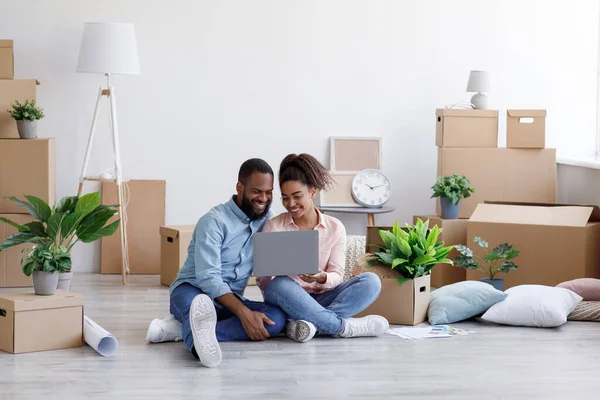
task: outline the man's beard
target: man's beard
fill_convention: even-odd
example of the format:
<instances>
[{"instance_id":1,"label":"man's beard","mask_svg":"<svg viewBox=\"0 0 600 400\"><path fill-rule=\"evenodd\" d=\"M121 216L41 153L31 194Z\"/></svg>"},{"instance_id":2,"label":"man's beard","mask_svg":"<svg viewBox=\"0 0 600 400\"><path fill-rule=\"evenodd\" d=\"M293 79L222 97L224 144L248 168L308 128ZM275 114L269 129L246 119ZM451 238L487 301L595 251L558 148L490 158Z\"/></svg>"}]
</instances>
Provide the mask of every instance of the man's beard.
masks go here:
<instances>
[{"instance_id":1,"label":"man's beard","mask_svg":"<svg viewBox=\"0 0 600 400\"><path fill-rule=\"evenodd\" d=\"M252 221L256 220L261 219L266 216L270 209L271 201L267 201L265 208L262 212L259 213L255 212L251 202L247 197L243 195L241 205L241 209L247 216Z\"/></svg>"}]
</instances>

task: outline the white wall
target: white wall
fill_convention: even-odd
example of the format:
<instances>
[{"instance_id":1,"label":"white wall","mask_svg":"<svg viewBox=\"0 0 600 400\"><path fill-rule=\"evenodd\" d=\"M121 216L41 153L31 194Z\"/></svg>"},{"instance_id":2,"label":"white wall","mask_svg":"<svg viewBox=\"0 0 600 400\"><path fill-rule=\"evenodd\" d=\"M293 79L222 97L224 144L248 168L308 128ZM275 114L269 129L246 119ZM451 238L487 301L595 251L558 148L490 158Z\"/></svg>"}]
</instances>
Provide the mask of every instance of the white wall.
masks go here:
<instances>
[{"instance_id":1,"label":"white wall","mask_svg":"<svg viewBox=\"0 0 600 400\"><path fill-rule=\"evenodd\" d=\"M436 151L434 145L434 109L471 98L465 91L469 69L487 69L495 72L497 85L491 96L491 106L501 111L500 134L503 142L505 108L548 108L548 144L566 152L594 149L598 15L597 0L560 1L500 0L411 1L339 0L214 0L210 1L88 0L1 0L0 37L15 39L16 78L37 78L40 82L38 100L47 112L40 135L57 137L57 192L59 196L75 194L97 89L104 77L75 72L84 21L132 21L137 29L142 75L116 77L124 174L131 179L165 179L167 183L167 224L190 224L215 204L225 201L233 193L238 166L249 157L264 157L276 171L280 160L290 152L309 152L327 164L329 135L382 136L384 143L384 169L392 179L395 191L390 203L397 212L376 218L382 224L410 221L413 214L435 211L429 192L436 175ZM74 255L77 270L99 270L97 244L77 246ZM91 167L97 172L110 167L108 139L100 139ZM341 216L350 233L361 233L366 219ZM106 132L107 124L102 123L99 132Z\"/></svg>"}]
</instances>

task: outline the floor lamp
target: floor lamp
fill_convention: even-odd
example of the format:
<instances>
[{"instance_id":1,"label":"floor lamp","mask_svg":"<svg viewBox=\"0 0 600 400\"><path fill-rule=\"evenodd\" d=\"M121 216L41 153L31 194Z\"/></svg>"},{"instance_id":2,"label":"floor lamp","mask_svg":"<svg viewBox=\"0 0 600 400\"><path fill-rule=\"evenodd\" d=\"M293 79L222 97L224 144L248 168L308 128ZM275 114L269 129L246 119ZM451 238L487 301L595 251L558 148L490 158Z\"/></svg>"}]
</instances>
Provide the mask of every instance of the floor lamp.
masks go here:
<instances>
[{"instance_id":1,"label":"floor lamp","mask_svg":"<svg viewBox=\"0 0 600 400\"><path fill-rule=\"evenodd\" d=\"M126 23L85 23L78 61L77 72L105 74L106 78L106 87L101 86L98 92L83 164L79 180L78 196L82 193L84 181L97 180L99 178L87 176L87 170L92 148L98 114L98 110L101 98L107 97L110 107L110 125L112 136L114 167L114 178L117 188L119 208L122 258L122 283L126 285L126 275L129 271L127 238L126 233L126 212L124 203L122 166L121 162L115 88L111 84L111 74L140 74L140 69L134 25Z\"/></svg>"}]
</instances>

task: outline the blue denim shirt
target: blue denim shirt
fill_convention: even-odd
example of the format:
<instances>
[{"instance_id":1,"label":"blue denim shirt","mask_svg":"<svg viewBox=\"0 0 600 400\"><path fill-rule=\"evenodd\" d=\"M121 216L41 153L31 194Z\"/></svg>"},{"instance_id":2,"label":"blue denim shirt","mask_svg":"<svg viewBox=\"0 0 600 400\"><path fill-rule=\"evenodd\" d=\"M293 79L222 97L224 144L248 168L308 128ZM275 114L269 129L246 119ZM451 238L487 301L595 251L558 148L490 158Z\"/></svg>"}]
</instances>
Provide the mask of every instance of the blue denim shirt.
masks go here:
<instances>
[{"instance_id":1,"label":"blue denim shirt","mask_svg":"<svg viewBox=\"0 0 600 400\"><path fill-rule=\"evenodd\" d=\"M252 239L254 233L261 231L269 218L273 215L271 211L262 219L251 221L238 206L232 197L228 202L218 205L201 217L195 227L191 241L188 248L188 256L177 277L170 287L171 292L182 283L188 283L198 288L212 299L216 298L228 293L232 293L243 299L243 293L253 270L253 262Z\"/></svg>"}]
</instances>

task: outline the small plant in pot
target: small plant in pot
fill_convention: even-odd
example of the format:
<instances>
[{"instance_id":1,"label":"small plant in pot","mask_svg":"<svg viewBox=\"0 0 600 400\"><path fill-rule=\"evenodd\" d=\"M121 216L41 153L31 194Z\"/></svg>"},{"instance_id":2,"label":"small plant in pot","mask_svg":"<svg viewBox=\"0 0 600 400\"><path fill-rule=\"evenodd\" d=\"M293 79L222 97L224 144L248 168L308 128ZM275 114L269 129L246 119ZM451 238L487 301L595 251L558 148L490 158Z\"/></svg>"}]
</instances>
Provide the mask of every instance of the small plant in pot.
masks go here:
<instances>
[{"instance_id":1,"label":"small plant in pot","mask_svg":"<svg viewBox=\"0 0 600 400\"><path fill-rule=\"evenodd\" d=\"M470 197L474 190L471 186L470 182L465 176L456 174L438 177L437 182L430 188L434 190L431 198L440 197L441 215L442 219L457 219L459 214L461 199Z\"/></svg>"},{"instance_id":2,"label":"small plant in pot","mask_svg":"<svg viewBox=\"0 0 600 400\"><path fill-rule=\"evenodd\" d=\"M386 265L403 276L395 278L400 285L406 281L428 275L434 266L441 263L454 264L447 257L453 246L445 247L443 241L437 241L439 235L443 230L436 225L429 230L429 219L425 223L419 218L414 225L406 224L406 231L399 227L397 221L394 224L392 232L385 230L379 230L379 234L385 245L378 245L382 251L376 252L367 259L367 266L373 266L379 264Z\"/></svg>"},{"instance_id":3,"label":"small plant in pot","mask_svg":"<svg viewBox=\"0 0 600 400\"><path fill-rule=\"evenodd\" d=\"M31 100L33 101L26 100L24 105L17 101L11 105L12 109L7 110L12 118L16 120L18 132L21 139L33 139L37 138L37 122L45 116L42 108L36 106L36 100Z\"/></svg>"},{"instance_id":4,"label":"small plant in pot","mask_svg":"<svg viewBox=\"0 0 600 400\"><path fill-rule=\"evenodd\" d=\"M504 286L504 279L496 278L498 273L507 273L517 269L518 265L511 261L520 254L519 250L513 249L513 246L507 243L503 243L495 247L492 252L488 252L489 243L479 237L475 237L474 242L484 249L485 254L483 258L473 254L472 250L464 245L458 245L454 246L460 254L454 260L455 266L467 269L480 270L484 272L487 276L486 278L481 278L481 281L489 284L499 290L503 290Z\"/></svg>"},{"instance_id":5,"label":"small plant in pot","mask_svg":"<svg viewBox=\"0 0 600 400\"><path fill-rule=\"evenodd\" d=\"M8 197L13 201L24 207L36 221L21 225L0 216L0 221L11 225L19 231L4 240L0 247L0 252L15 246L27 243L33 244L32 249L26 249L27 255L21 263L24 274L28 276L33 275L34 290L37 295L53 295L59 285L59 275L66 273L69 277L60 289L69 290L71 269L71 251L76 242L91 243L103 237L113 235L120 224L120 218L108 224L112 216L116 214L118 206L112 205L100 205L100 194L96 192L80 196L65 197L52 207L42 200L34 196L26 195L26 200L21 200L15 197Z\"/></svg>"}]
</instances>

